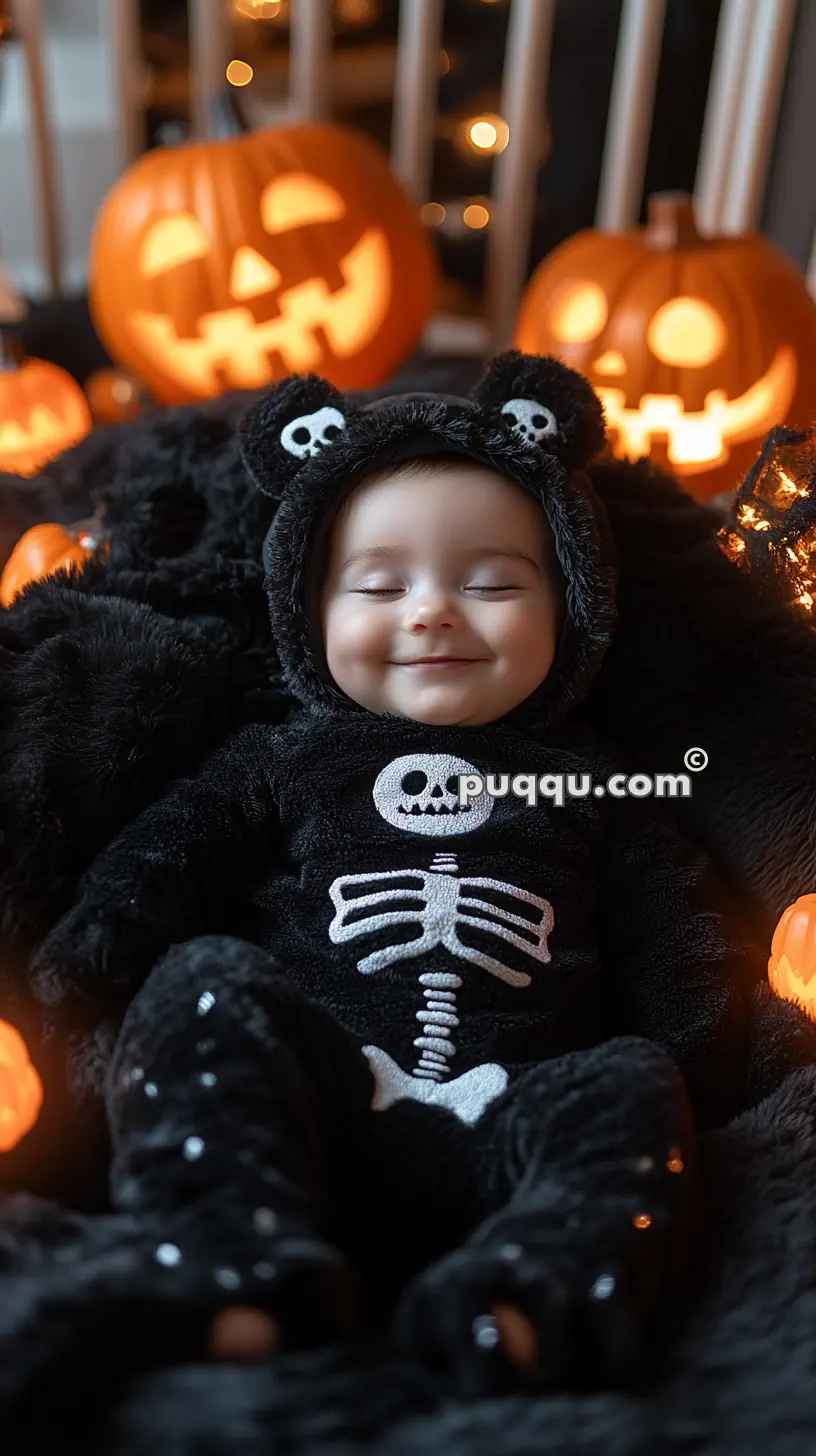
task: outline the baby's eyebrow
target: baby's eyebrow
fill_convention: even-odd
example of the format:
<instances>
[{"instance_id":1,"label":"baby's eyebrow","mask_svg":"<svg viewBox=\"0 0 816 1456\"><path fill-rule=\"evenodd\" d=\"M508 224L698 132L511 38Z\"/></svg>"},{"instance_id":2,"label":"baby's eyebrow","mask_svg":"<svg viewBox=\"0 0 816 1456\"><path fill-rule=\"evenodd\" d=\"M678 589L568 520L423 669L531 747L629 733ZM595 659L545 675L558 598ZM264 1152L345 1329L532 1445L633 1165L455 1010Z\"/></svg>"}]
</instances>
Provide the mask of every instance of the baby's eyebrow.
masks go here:
<instances>
[{"instance_id":1,"label":"baby's eyebrow","mask_svg":"<svg viewBox=\"0 0 816 1456\"><path fill-rule=\"evenodd\" d=\"M373 559L390 559L400 558L403 554L400 548L382 545L366 547L352 554L342 563L341 570L344 570L350 566L362 560Z\"/></svg>"},{"instance_id":2,"label":"baby's eyebrow","mask_svg":"<svg viewBox=\"0 0 816 1456\"><path fill-rule=\"evenodd\" d=\"M503 557L525 561L537 571L540 569L538 562L526 552L516 547L498 547L491 545L461 548L462 554L471 557ZM352 554L342 563L341 570L345 570L350 566L363 560L374 559L392 560L401 558L405 553L397 547L383 545L366 547Z\"/></svg>"}]
</instances>

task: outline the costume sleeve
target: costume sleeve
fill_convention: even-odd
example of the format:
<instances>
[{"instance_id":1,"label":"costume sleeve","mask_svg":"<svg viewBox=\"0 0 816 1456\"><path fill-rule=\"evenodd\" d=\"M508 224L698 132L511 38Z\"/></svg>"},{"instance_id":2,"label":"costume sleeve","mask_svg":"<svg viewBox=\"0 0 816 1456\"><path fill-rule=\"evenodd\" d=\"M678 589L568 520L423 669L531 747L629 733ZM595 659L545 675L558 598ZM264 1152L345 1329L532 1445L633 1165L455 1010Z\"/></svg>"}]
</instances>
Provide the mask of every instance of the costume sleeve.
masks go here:
<instances>
[{"instance_id":1,"label":"costume sleeve","mask_svg":"<svg viewBox=\"0 0 816 1456\"><path fill-rule=\"evenodd\" d=\"M751 1028L750 997L765 972L764 959L705 855L685 840L664 807L653 798L614 797L609 791L609 778L617 772L622 783L621 766L601 756L596 765L594 782L608 785L603 804L604 826L599 865L601 892L600 937L605 1029L608 1035L635 1034L651 1040L670 1054L685 1078L698 1126L719 1125L746 1105L746 1082Z\"/></svg>"},{"instance_id":2,"label":"costume sleeve","mask_svg":"<svg viewBox=\"0 0 816 1456\"><path fill-rule=\"evenodd\" d=\"M109 990L133 992L159 953L169 945L203 933L229 929L230 909L246 893L247 885L270 870L278 823L270 766L274 759L276 730L252 724L236 733L206 761L198 777L178 779L164 796L139 814L90 865L79 882L77 903L46 938L30 964L34 991L49 1004L61 1004L74 993L97 995Z\"/></svg>"}]
</instances>

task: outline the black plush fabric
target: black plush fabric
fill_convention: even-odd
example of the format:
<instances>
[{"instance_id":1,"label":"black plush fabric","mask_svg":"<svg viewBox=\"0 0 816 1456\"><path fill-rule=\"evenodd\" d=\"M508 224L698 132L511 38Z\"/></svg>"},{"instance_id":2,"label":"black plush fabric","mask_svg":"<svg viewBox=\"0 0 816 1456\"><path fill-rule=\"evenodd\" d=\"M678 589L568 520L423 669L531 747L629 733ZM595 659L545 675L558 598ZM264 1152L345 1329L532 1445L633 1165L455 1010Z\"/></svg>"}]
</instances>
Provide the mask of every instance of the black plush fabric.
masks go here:
<instances>
[{"instance_id":1,"label":"black plush fabric","mask_svg":"<svg viewBox=\"0 0 816 1456\"><path fill-rule=\"evenodd\" d=\"M251 1371L197 1364L204 1322L217 1306L264 1296L269 1230L269 1163L281 1153L254 1119L299 1082L276 970L260 950L235 937L192 941L161 959L113 1043L128 999L115 981L128 968L111 963L111 1002L89 997L44 1018L24 989L21 953L4 957L0 1012L25 1030L41 1069L59 1046L43 1124L0 1168L8 1188L35 1188L108 1208L83 1216L15 1194L1 1211L0 1402L10 1451L39 1451L52 1441L84 1453L267 1451L458 1451L693 1452L805 1449L816 1426L812 1392L813 1133L812 1024L768 993L760 957L737 1018L745 1056L741 1097L756 1109L698 1140L706 1222L689 1259L694 1211L620 1164L605 1207L579 1197L584 1227L575 1241L575 1167L602 1166L628 1129L693 1147L693 1135L665 1053L640 1064L649 1044L611 1041L608 1063L590 1064L605 1092L600 1108L571 1053L555 1060L572 1112L559 1129L554 1098L522 1103L508 1125L514 1150L540 1131L554 1157L546 1237L566 1272L576 1251L591 1246L596 1264L581 1261L580 1285L611 1267L608 1216L648 1185L657 1226L673 1228L687 1280L682 1301L661 1261L660 1335L639 1382L611 1390L615 1352L626 1351L637 1296L594 1311L577 1345L557 1338L559 1312L587 1309L570 1289L561 1302L533 1258L533 1285L544 1285L550 1345L572 1353L575 1388L544 1395L508 1394L463 1404L450 1400L452 1377L503 1390L508 1372L488 1360L453 1373L438 1352L451 1349L450 1328L407 1308L408 1345L423 1361L400 1354L387 1317L371 1342L286 1354ZM809 630L735 580L714 539L720 521L646 466L593 464L589 472L611 520L620 570L619 623L584 712L637 770L674 769L690 743L722 746L710 788L668 805L700 845L713 847L721 874L741 896L761 948L777 905L809 886ZM257 561L230 547L230 491L221 495L224 554L192 553L162 567L156 539L118 579L96 564L80 607L63 584L31 588L24 603L43 602L12 649L20 673L28 662L27 712L36 714L43 648L54 657L62 711L36 718L43 771L30 782L31 852L14 893L43 930L71 897L77 874L122 823L238 723L286 711L270 675L276 673ZM344 1252L364 1267L366 1296L404 1273L399 1257L417 1236L452 1238L475 1214L456 1142L448 1144L430 1193L425 1158L391 1160L375 1139L361 1149L351 1220L283 1257L294 1313L318 1289L307 1320L353 1302ZM149 743L185 693L165 697L168 653L189 616L200 669L190 675L188 730L165 760ZM135 667L120 726L129 748L100 779L119 742L114 730L85 761L83 802L77 745L129 680L132 642L152 635L151 671ZM310 1128L346 1109L321 1091L335 1054L360 1072L346 1040L319 1039L318 1084L305 1087L303 1138L289 1152L314 1152ZM241 497L247 483L230 428L194 469L218 520L219 497L207 495L214 460ZM27 736L22 712L1 744L5 802L26 791ZM60 780L70 806L64 838L49 840L45 805ZM116 1156L110 1202L102 1185L109 1155L98 1094L105 1083ZM165 436L169 458L188 449L200 416L194 411ZM248 493L265 518L246 519L254 553L270 519L270 503ZM86 514L87 475L72 506L42 512L65 521ZM222 634L225 677L211 678L208 634ZM654 873L647 841L617 869ZM250 621L255 675L232 648ZM390 1197L410 1233L404 1238L378 1215ZM446 1230L426 1217L429 1197L461 1223ZM156 1249L173 1241L187 1256L175 1267L157 1262ZM64 901L50 900L49 853L62 876ZM20 813L13 862L30 851ZM167 885L150 905L162 919L172 898ZM232 610L235 579L246 583L245 607ZM635 1284L649 1286L653 1272L634 1260ZM460 1323L469 1309L460 1287L452 1306ZM182 1154L188 1137L205 1143L201 1157ZM79 673L62 646L73 630ZM150 494L149 450L139 490ZM204 1190L218 1186L216 1218ZM637 920L625 923L634 957ZM70 835L88 847L75 862ZM202 987L216 998L199 1014ZM213 727L206 743L195 714ZM585 1133L596 1119L599 1144Z\"/></svg>"},{"instance_id":2,"label":"black plush fabric","mask_svg":"<svg viewBox=\"0 0 816 1456\"><path fill-rule=\"evenodd\" d=\"M769 586L758 572L744 574L726 558L718 538L722 518L689 498L674 479L643 461L632 464L600 461L592 467L592 479L611 521L620 561L618 630L587 703L593 725L641 772L680 771L686 750L701 746L709 756L706 769L693 775L691 797L674 799L671 808L684 831L708 850L720 875L733 891L759 942L767 949L780 912L798 896L816 888L816 824L813 813L816 767L813 704L816 697L816 634L777 586Z\"/></svg>"},{"instance_id":3,"label":"black plush fabric","mask_svg":"<svg viewBox=\"0 0 816 1456\"><path fill-rule=\"evenodd\" d=\"M695 1133L758 1103L792 1071L816 1060L816 1028L799 1010L769 997L762 961L705 862L647 802L588 798L530 809L510 795L484 813L459 808L449 781L458 772L589 773L605 783L616 765L576 713L596 672L614 621L615 553L603 510L582 468L601 438L598 405L584 381L552 360L497 358L471 400L405 397L361 408L312 377L275 388L251 410L242 432L244 458L255 481L279 504L264 547L271 621L283 673L297 706L287 725L250 724L122 831L80 878L78 903L40 945L28 972L47 1027L78 1037L88 1090L105 1101L112 1143L110 1203L131 1256L89 1317L102 1345L111 1319L141 1329L117 1356L157 1364L200 1354L211 1314L237 1299L272 1311L287 1349L361 1328L430 1367L448 1393L471 1399L519 1388L604 1387L641 1380L682 1306L681 1281L705 1232ZM436 727L359 708L327 681L308 622L309 570L321 528L362 471L440 445L493 465L536 497L549 518L567 587L567 618L551 675L502 721L477 728ZM539 1337L536 1367L523 1379L504 1356L491 1310L500 1303L521 1307Z\"/></svg>"}]
</instances>

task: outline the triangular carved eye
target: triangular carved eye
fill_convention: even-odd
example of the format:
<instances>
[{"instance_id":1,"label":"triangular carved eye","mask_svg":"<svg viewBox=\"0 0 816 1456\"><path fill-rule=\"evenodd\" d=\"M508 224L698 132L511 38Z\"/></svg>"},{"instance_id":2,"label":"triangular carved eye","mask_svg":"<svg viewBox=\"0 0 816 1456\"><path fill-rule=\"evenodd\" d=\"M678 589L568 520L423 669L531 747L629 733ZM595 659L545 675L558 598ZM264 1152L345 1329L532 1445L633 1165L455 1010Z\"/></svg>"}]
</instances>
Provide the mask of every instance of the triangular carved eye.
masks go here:
<instances>
[{"instance_id":1,"label":"triangular carved eye","mask_svg":"<svg viewBox=\"0 0 816 1456\"><path fill-rule=\"evenodd\" d=\"M543 440L555 438L559 435L558 421L552 411L535 400L515 398L506 402L501 411L513 430L529 444L538 444Z\"/></svg>"},{"instance_id":2,"label":"triangular carved eye","mask_svg":"<svg viewBox=\"0 0 816 1456\"><path fill-rule=\"evenodd\" d=\"M315 456L332 443L345 428L345 416L334 406L324 406L318 410L306 415L300 416L287 424L281 432L280 443L287 452L299 459Z\"/></svg>"}]
</instances>

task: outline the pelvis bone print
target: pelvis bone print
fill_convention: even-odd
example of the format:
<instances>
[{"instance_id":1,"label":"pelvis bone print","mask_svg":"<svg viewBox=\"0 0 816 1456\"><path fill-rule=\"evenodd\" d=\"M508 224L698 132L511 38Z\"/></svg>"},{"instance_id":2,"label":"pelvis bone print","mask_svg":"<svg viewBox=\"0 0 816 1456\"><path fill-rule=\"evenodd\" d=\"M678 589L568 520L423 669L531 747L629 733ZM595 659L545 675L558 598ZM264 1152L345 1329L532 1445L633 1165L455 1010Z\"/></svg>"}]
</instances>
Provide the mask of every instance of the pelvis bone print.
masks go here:
<instances>
[{"instance_id":1,"label":"pelvis bone print","mask_svg":"<svg viewBox=\"0 0 816 1456\"><path fill-rule=\"evenodd\" d=\"M459 927L470 926L513 945L539 964L551 961L547 938L554 926L554 909L548 900L493 877L460 875L455 855L439 852L428 868L377 871L337 876L328 890L336 911L328 929L332 942L339 943L392 926L414 924L421 933L412 939L376 949L357 961L361 974L373 974L398 961L421 956L439 946L515 988L529 986L532 976L459 939ZM426 1004L414 1014L422 1024L422 1035L413 1040L421 1057L409 1075L381 1047L364 1047L377 1083L373 1106L379 1110L404 1097L445 1106L466 1122L475 1122L484 1107L507 1086L507 1070L491 1062L442 1085L457 1049L451 1035L460 1022L456 1006L456 992L464 983L456 972L428 971L418 977ZM493 806L488 796L486 813L476 799L473 818L458 817L443 796L456 800L455 775L478 772L470 763L444 755L409 755L394 760L379 774L374 787L375 804L385 820L410 832L444 834L469 832L485 821ZM526 913L505 909L490 897L498 894Z\"/></svg>"}]
</instances>

